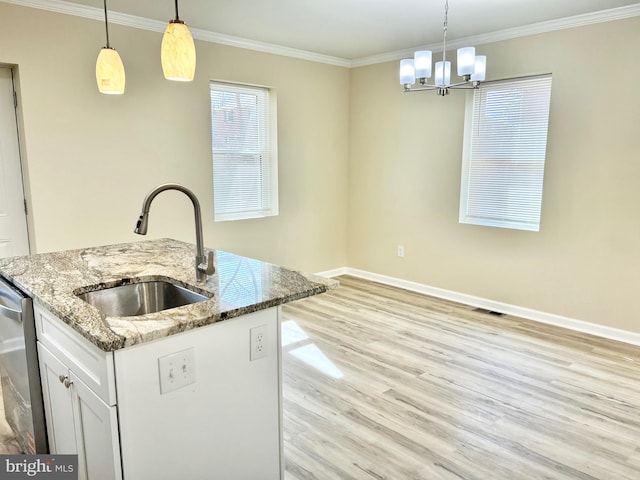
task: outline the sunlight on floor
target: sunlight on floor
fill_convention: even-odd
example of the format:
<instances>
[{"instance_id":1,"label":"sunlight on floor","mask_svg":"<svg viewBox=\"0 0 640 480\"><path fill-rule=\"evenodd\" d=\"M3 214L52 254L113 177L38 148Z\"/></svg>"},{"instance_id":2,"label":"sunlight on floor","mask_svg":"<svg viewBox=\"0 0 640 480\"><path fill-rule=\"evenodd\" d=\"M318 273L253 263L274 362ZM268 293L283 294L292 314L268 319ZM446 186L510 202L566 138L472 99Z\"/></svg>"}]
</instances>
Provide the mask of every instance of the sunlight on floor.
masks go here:
<instances>
[{"instance_id":1,"label":"sunlight on floor","mask_svg":"<svg viewBox=\"0 0 640 480\"><path fill-rule=\"evenodd\" d=\"M292 355L303 362L330 377L338 379L345 376L340 370L322 351L316 344L311 341L309 336L304 331L293 319L282 323L281 327L282 345L284 351ZM296 346L295 348L285 349L288 346ZM303 343L305 343L297 347L296 345Z\"/></svg>"}]
</instances>

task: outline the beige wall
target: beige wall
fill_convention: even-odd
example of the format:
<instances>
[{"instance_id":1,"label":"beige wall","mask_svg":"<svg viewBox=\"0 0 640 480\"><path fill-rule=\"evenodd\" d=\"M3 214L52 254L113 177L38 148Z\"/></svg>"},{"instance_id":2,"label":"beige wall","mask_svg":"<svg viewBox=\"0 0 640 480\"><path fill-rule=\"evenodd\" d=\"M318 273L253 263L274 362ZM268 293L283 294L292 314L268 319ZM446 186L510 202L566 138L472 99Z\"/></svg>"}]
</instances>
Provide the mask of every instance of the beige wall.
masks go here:
<instances>
[{"instance_id":1,"label":"beige wall","mask_svg":"<svg viewBox=\"0 0 640 480\"><path fill-rule=\"evenodd\" d=\"M640 302L634 301L640 282L640 88L640 62L636 61L640 37L640 17L480 46L479 52L488 56L489 79L550 72L554 75L541 225L540 233L458 224L464 105L464 92L453 92L444 99L431 92L404 94L397 80L397 61L352 70L351 81L348 266L477 296L640 333ZM406 258L396 257L396 245L405 245Z\"/></svg>"},{"instance_id":2,"label":"beige wall","mask_svg":"<svg viewBox=\"0 0 640 480\"><path fill-rule=\"evenodd\" d=\"M599 324L640 332L640 305L632 300L640 278L640 134L639 62L634 61L640 41L640 18L636 18L480 46L479 51L488 55L489 78L553 72L553 89L541 231L537 233L458 224L464 93L455 92L443 99L432 93L403 94L397 82L397 62L347 69L197 41L198 67L194 83L180 84L163 80L159 59L161 34L111 25L112 42L123 58L127 73L127 92L122 98L99 95L94 78L95 58L104 41L101 22L0 3L0 63L18 65L33 242L38 252L139 240L131 231L144 195L158 183L179 182L194 190L202 202L206 245L310 271L348 266ZM208 81L214 79L273 86L278 95L280 215L272 218L214 224L213 219ZM151 210L149 237L171 237L194 242L191 203L173 191L158 196ZM407 248L404 260L395 256L398 243Z\"/></svg>"},{"instance_id":3,"label":"beige wall","mask_svg":"<svg viewBox=\"0 0 640 480\"><path fill-rule=\"evenodd\" d=\"M187 84L166 81L162 75L159 51L162 34L114 25L110 29L112 45L119 50L128 75L125 96L99 95L95 82L95 59L104 42L104 26L102 22L0 3L0 63L18 65L24 145L32 218L31 233L36 252L41 252L144 239L132 233L145 194L159 183L176 182L193 189L202 204L206 245L306 270L319 271L346 264L346 244L349 69L196 41L198 64L195 81ZM280 216L236 222L213 223L210 116L208 83L211 78L274 87L278 97ZM148 238L171 237L194 243L193 211L188 198L176 192L165 192L156 199L151 210Z\"/></svg>"}]
</instances>

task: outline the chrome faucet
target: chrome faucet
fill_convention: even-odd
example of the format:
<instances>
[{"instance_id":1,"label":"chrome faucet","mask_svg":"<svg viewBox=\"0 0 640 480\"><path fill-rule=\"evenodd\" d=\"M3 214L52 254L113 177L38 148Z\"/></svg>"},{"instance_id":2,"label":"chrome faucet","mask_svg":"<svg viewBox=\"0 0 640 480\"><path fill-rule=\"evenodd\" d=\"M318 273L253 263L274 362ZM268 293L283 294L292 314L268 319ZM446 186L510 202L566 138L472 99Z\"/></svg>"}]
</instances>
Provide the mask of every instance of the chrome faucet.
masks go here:
<instances>
[{"instance_id":1,"label":"chrome faucet","mask_svg":"<svg viewBox=\"0 0 640 480\"><path fill-rule=\"evenodd\" d=\"M154 198L160 193L166 190L174 190L181 191L189 197L193 204L195 217L196 239L196 255L195 260L196 276L197 280L202 281L206 280L207 275L212 275L215 271L213 263L213 252L209 251L207 256L205 256L203 242L201 212L199 201L193 192L186 188L178 184L169 184L160 185L148 193L143 202L141 214L134 229L134 233L142 235L146 235L148 226L148 217L150 206Z\"/></svg>"}]
</instances>

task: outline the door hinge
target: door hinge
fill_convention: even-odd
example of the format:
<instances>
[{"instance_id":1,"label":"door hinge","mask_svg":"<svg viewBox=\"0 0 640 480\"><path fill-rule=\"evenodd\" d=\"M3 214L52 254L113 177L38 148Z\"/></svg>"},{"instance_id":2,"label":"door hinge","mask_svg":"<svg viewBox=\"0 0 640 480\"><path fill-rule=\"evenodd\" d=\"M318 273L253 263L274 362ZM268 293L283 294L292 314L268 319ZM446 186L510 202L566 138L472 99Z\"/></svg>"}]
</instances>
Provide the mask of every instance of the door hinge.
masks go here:
<instances>
[{"instance_id":1,"label":"door hinge","mask_svg":"<svg viewBox=\"0 0 640 480\"><path fill-rule=\"evenodd\" d=\"M28 215L28 208L26 199L24 199L24 209L25 215Z\"/></svg>"},{"instance_id":2,"label":"door hinge","mask_svg":"<svg viewBox=\"0 0 640 480\"><path fill-rule=\"evenodd\" d=\"M16 91L14 89L13 93L14 101L14 108L17 109L18 107L18 100Z\"/></svg>"}]
</instances>

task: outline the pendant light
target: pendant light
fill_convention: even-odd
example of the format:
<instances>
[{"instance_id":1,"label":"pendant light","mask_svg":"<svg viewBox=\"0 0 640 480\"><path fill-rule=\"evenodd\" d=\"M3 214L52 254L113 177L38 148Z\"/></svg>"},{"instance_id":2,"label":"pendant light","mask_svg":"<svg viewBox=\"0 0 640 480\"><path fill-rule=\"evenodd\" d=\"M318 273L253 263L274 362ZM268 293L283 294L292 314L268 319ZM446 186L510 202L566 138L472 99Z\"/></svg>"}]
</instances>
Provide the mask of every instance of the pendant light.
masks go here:
<instances>
[{"instance_id":1,"label":"pendant light","mask_svg":"<svg viewBox=\"0 0 640 480\"><path fill-rule=\"evenodd\" d=\"M175 4L176 18L169 23L164 34L161 47L161 60L163 72L166 79L177 81L192 81L194 77L196 65L196 54L194 42L191 34L185 23L179 19L178 10L178 0L175 0Z\"/></svg>"},{"instance_id":2,"label":"pendant light","mask_svg":"<svg viewBox=\"0 0 640 480\"><path fill-rule=\"evenodd\" d=\"M125 89L125 70L121 59L117 51L110 46L109 37L106 0L104 0L105 27L106 35L106 46L100 50L96 63L96 79L99 91L105 94L123 94Z\"/></svg>"}]
</instances>

